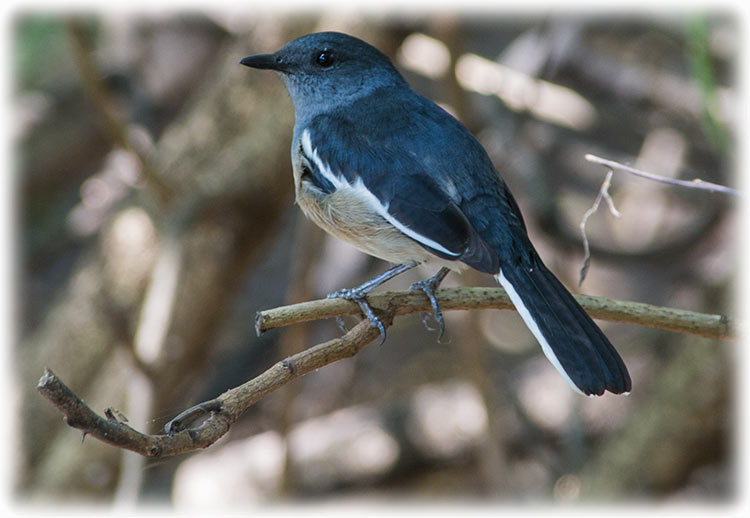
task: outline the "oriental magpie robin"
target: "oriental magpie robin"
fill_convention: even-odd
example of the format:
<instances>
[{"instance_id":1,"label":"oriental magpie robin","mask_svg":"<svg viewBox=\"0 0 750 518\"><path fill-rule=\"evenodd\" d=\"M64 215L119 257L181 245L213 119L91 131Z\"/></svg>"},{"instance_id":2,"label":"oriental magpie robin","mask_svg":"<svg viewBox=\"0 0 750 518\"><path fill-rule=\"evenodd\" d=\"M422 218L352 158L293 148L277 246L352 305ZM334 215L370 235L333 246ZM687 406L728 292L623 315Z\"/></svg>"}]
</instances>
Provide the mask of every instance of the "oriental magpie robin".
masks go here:
<instances>
[{"instance_id":1,"label":"oriental magpie robin","mask_svg":"<svg viewBox=\"0 0 750 518\"><path fill-rule=\"evenodd\" d=\"M442 317L434 292L449 270L460 271L467 266L495 276L551 362L576 391L588 395L630 392L631 382L626 366L608 339L542 261L529 240L519 207L480 143L461 123L434 103L414 92L385 55L362 40L340 33L328 32L306 35L289 43L275 53L245 57L239 63L253 68L274 70L281 75L295 108L292 154L296 199L305 214L326 231L350 243L366 253L397 265L363 285L328 295L355 300L373 325L378 326L384 339L386 331L366 301L366 294L374 287L420 263L429 262L442 266L436 275L412 286L425 292L442 327Z\"/></svg>"}]
</instances>

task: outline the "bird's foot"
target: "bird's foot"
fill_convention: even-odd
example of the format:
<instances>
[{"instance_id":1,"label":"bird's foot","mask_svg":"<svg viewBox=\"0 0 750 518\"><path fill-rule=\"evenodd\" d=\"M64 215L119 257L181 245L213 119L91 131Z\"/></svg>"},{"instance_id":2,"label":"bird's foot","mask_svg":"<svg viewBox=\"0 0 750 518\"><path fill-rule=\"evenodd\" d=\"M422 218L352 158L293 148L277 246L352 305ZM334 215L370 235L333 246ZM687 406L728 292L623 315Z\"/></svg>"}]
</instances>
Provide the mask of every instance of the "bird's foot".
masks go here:
<instances>
[{"instance_id":1,"label":"bird's foot","mask_svg":"<svg viewBox=\"0 0 750 518\"><path fill-rule=\"evenodd\" d=\"M427 297L431 304L433 312L432 314L434 319L439 324L439 332L438 341L440 341L445 331L445 324L443 315L438 301L435 292L449 271L447 268L442 268L433 276L424 280L416 282L410 286L410 291L421 290ZM435 330L429 324L426 313L422 313L422 319L423 323L428 330Z\"/></svg>"},{"instance_id":2,"label":"bird's foot","mask_svg":"<svg viewBox=\"0 0 750 518\"><path fill-rule=\"evenodd\" d=\"M379 330L381 338L381 344L385 341L386 335L385 327L379 318L375 314L366 297L369 290L359 287L342 289L332 293L328 294L326 298L339 298L351 301L357 303L364 316L369 320L371 326L375 327ZM341 316L336 318L340 329L345 333L348 332Z\"/></svg>"}]
</instances>

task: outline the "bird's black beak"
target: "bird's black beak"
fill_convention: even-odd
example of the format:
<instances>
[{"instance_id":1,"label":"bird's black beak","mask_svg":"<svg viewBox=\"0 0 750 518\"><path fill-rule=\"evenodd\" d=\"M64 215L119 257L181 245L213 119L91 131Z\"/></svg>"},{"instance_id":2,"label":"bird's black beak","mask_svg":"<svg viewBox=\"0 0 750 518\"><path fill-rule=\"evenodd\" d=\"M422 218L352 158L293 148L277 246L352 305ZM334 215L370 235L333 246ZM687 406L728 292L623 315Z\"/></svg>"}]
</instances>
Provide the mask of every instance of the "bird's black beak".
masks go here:
<instances>
[{"instance_id":1,"label":"bird's black beak","mask_svg":"<svg viewBox=\"0 0 750 518\"><path fill-rule=\"evenodd\" d=\"M242 65L254 68L261 69L282 70L284 64L282 59L277 57L275 54L262 54L245 57L239 63Z\"/></svg>"}]
</instances>

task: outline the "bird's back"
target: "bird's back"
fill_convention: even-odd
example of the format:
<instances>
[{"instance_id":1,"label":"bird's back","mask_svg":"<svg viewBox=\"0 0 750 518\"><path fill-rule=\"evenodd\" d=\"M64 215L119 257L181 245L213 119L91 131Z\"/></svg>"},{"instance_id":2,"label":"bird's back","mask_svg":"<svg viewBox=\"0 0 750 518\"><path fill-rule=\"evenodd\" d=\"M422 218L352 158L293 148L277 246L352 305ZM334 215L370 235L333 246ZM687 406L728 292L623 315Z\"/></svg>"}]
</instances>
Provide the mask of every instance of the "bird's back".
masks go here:
<instances>
[{"instance_id":1,"label":"bird's back","mask_svg":"<svg viewBox=\"0 0 750 518\"><path fill-rule=\"evenodd\" d=\"M523 219L514 199L479 141L455 118L439 106L410 89L381 88L350 106L336 109L331 118L347 126L340 130L354 133L355 146L348 145L340 150L338 163L364 174L372 174L371 185L382 184L392 191L387 196L399 195L408 198L410 189L427 181L435 183L459 208L482 239L495 251L512 249L514 241L527 240ZM414 196L410 201L416 205L435 202ZM506 221L509 225L498 225L498 221Z\"/></svg>"}]
</instances>

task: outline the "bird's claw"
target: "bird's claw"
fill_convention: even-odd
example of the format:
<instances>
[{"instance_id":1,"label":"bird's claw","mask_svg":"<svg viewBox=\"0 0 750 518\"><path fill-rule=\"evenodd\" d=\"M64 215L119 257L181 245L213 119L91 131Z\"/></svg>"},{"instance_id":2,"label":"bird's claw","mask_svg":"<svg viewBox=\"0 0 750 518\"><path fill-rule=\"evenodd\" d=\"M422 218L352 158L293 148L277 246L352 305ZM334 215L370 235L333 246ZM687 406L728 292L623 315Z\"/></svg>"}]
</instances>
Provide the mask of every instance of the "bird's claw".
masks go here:
<instances>
[{"instance_id":1,"label":"bird's claw","mask_svg":"<svg viewBox=\"0 0 750 518\"><path fill-rule=\"evenodd\" d=\"M434 320L439 324L439 332L438 341L440 341L443 336L445 329L445 324L442 312L438 301L435 292L443 277L436 276L411 284L410 291L420 290L426 295L429 300L432 307ZM426 314L422 313L422 319L423 323L427 329L431 331L434 330L428 323Z\"/></svg>"},{"instance_id":2,"label":"bird's claw","mask_svg":"<svg viewBox=\"0 0 750 518\"><path fill-rule=\"evenodd\" d=\"M378 328L381 338L380 344L384 343L386 336L385 327L381 321L375 314L366 297L366 292L354 288L352 289L342 289L327 295L327 298L339 298L357 303L364 316L369 320L371 326ZM337 322L343 333L348 332L341 317L337 317Z\"/></svg>"},{"instance_id":3,"label":"bird's claw","mask_svg":"<svg viewBox=\"0 0 750 518\"><path fill-rule=\"evenodd\" d=\"M344 321L342 317L338 316L340 317L336 317L336 321L338 326L342 333L343 334L347 334L348 330Z\"/></svg>"}]
</instances>

